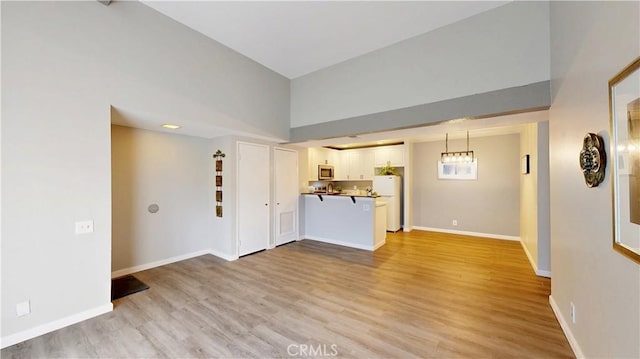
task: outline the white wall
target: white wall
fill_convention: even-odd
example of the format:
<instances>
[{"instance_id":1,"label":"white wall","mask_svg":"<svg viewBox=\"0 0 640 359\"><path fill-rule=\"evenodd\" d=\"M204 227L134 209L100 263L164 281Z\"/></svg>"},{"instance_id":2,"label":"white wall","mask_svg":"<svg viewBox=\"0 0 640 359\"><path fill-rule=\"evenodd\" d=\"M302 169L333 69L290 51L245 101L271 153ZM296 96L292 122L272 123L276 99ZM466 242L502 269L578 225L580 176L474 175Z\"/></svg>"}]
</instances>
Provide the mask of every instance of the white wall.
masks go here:
<instances>
[{"instance_id":1,"label":"white wall","mask_svg":"<svg viewBox=\"0 0 640 359\"><path fill-rule=\"evenodd\" d=\"M537 130L537 142L538 146L537 157L537 207L538 211L537 216L537 229L538 241L537 240L538 251L537 274L545 276L551 276L550 221L550 192L549 159L550 155L549 150L549 121L538 123Z\"/></svg>"},{"instance_id":2,"label":"white wall","mask_svg":"<svg viewBox=\"0 0 640 359\"><path fill-rule=\"evenodd\" d=\"M212 160L208 140L189 136L173 135L112 125L112 262L111 271L115 272L208 250L211 246L210 239L211 232L210 223L215 212L210 208L210 189L215 182L210 182L209 175ZM150 204L157 204L160 209L155 215L146 210Z\"/></svg>"},{"instance_id":3,"label":"white wall","mask_svg":"<svg viewBox=\"0 0 640 359\"><path fill-rule=\"evenodd\" d=\"M289 85L288 80L137 2L113 2L107 7L95 1L82 2L2 2L2 215L2 344L6 345L110 309L111 237L111 182L110 107L166 116L167 121L178 119L191 120L205 118L217 124L229 124L230 128L251 129L277 137L288 136ZM74 221L94 219L94 234L79 236L74 235ZM16 303L31 300L32 314L18 318L15 311Z\"/></svg>"},{"instance_id":4,"label":"white wall","mask_svg":"<svg viewBox=\"0 0 640 359\"><path fill-rule=\"evenodd\" d=\"M524 125L520 140L520 158L529 154L530 174L520 176L520 239L534 270L539 275L550 276L549 219L549 167L548 144L548 121Z\"/></svg>"},{"instance_id":5,"label":"white wall","mask_svg":"<svg viewBox=\"0 0 640 359\"><path fill-rule=\"evenodd\" d=\"M548 2L514 2L425 34L292 80L291 85L291 127L303 126L418 105L448 99L549 80L549 23ZM390 126L394 119L389 119Z\"/></svg>"},{"instance_id":6,"label":"white wall","mask_svg":"<svg viewBox=\"0 0 640 359\"><path fill-rule=\"evenodd\" d=\"M471 137L470 148L474 152L478 162L478 179L470 181L438 180L437 175L437 162L445 148L445 141L413 143L413 203L412 210L414 227L422 227L515 237L519 237L519 201L519 172L519 134L486 137ZM449 140L449 151L466 149L466 140ZM457 219L458 225L452 226L452 219Z\"/></svg>"},{"instance_id":7,"label":"white wall","mask_svg":"<svg viewBox=\"0 0 640 359\"><path fill-rule=\"evenodd\" d=\"M273 148L277 147L306 152L304 149L291 145L278 145L272 142L237 136L227 136L209 140L209 150L214 154L219 148L226 156L223 160L223 218L213 218L211 238L211 252L218 256L230 260L238 259L236 235L237 218L236 214L237 196L237 182L237 142L243 142L261 144L269 146L270 166L270 178L256 178L255 181L270 181L270 219L273 233L275 213L274 199L275 195L273 183ZM212 162L210 168L209 182L215 183L215 172L214 163ZM210 189L211 206L215 206L215 186ZM269 246L274 246L275 234L271 233L269 240ZM299 174L302 171L299 166Z\"/></svg>"},{"instance_id":8,"label":"white wall","mask_svg":"<svg viewBox=\"0 0 640 359\"><path fill-rule=\"evenodd\" d=\"M537 130L538 123L532 123L523 126L523 130L520 139L520 157L529 154L530 158L530 174L520 176L520 236L521 242L535 270L538 265L538 247L537 243L538 233L538 228L537 224L538 220L538 188L537 184L538 180L538 170L537 165L538 161Z\"/></svg>"},{"instance_id":9,"label":"white wall","mask_svg":"<svg viewBox=\"0 0 640 359\"><path fill-rule=\"evenodd\" d=\"M551 266L553 270L552 301L578 355L593 358L640 358L640 266L612 249L611 171L607 173L604 181L598 188L586 188L578 162L578 156L585 133L592 132L602 135L608 149L610 136L609 128L608 81L640 54L640 2L551 2L551 65L553 102L550 113ZM571 301L576 305L576 324L571 323L569 311Z\"/></svg>"},{"instance_id":10,"label":"white wall","mask_svg":"<svg viewBox=\"0 0 640 359\"><path fill-rule=\"evenodd\" d=\"M209 195L211 212L214 217L212 225L212 232L210 233L212 253L220 257L231 260L237 258L237 249L235 239L236 187L236 150L235 138L229 136L225 137L212 139L209 145L211 155L219 150L225 154L223 161L223 184L222 188L223 194L223 216L219 217L215 216L215 186L211 186ZM215 163L212 157L212 161L209 167L209 183L215 184Z\"/></svg>"}]
</instances>

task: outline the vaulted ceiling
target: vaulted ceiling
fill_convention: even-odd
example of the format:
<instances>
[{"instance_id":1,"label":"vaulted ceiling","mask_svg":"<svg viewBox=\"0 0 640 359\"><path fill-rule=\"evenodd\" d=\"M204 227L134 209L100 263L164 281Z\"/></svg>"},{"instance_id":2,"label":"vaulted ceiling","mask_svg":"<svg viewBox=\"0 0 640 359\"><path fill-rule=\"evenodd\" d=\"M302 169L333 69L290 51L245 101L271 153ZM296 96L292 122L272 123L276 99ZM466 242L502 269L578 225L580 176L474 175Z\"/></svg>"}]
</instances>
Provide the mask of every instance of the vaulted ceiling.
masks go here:
<instances>
[{"instance_id":1,"label":"vaulted ceiling","mask_svg":"<svg viewBox=\"0 0 640 359\"><path fill-rule=\"evenodd\" d=\"M286 77L292 79L433 30L505 4L510 1L294 1L282 2L260 1L142 1L148 6L201 33L223 44Z\"/></svg>"},{"instance_id":2,"label":"vaulted ceiling","mask_svg":"<svg viewBox=\"0 0 640 359\"><path fill-rule=\"evenodd\" d=\"M293 79L457 22L508 3L513 0L501 1L167 1L141 0L144 4L182 24L232 49L274 71L288 78ZM546 111L536 113L502 117L475 121L471 123L453 121L423 128L367 134L361 136L312 141L300 144L304 146L342 145L357 143L375 144L382 140L393 141L402 141L410 138L416 141L440 140L444 132L450 132L451 138L465 135L467 130L472 130L474 137L519 132L522 123L542 121L546 118Z\"/></svg>"}]
</instances>

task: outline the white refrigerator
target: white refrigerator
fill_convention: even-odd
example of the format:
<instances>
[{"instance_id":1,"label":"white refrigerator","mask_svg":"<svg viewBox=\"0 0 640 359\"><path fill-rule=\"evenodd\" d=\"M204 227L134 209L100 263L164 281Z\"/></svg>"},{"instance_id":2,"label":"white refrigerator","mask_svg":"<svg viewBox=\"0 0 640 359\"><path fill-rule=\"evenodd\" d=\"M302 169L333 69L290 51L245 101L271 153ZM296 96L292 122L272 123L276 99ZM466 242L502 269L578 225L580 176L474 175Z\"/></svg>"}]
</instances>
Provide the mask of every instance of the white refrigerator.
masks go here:
<instances>
[{"instance_id":1,"label":"white refrigerator","mask_svg":"<svg viewBox=\"0 0 640 359\"><path fill-rule=\"evenodd\" d=\"M402 177L398 176L374 176L373 183L373 190L380 196L377 200L385 203L387 210L387 231L391 231L395 232L401 229L401 195Z\"/></svg>"}]
</instances>

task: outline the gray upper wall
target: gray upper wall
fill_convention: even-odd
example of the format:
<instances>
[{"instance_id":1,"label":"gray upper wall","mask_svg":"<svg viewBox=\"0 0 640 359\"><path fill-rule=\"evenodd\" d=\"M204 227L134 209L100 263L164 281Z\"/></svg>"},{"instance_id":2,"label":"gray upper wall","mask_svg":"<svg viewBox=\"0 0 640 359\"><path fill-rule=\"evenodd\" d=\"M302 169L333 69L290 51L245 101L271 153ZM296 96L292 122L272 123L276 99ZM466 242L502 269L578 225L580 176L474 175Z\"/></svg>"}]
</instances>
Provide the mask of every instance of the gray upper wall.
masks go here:
<instances>
[{"instance_id":1,"label":"gray upper wall","mask_svg":"<svg viewBox=\"0 0 640 359\"><path fill-rule=\"evenodd\" d=\"M298 128L348 119L481 94L548 81L550 77L549 32L549 4L545 2L513 2L492 10L368 54L292 80L291 85L291 127L295 138ZM390 116L381 127L389 129L399 127L395 119ZM544 96L550 97L548 87ZM366 132L366 128L360 127L362 132Z\"/></svg>"},{"instance_id":2,"label":"gray upper wall","mask_svg":"<svg viewBox=\"0 0 640 359\"><path fill-rule=\"evenodd\" d=\"M290 142L300 142L311 139L321 139L375 132L396 129L410 128L441 123L447 120L462 118L473 119L498 116L508 114L544 110L548 109L551 103L550 86L550 80L512 88L504 89L416 106L355 117L347 119L291 128Z\"/></svg>"},{"instance_id":3,"label":"gray upper wall","mask_svg":"<svg viewBox=\"0 0 640 359\"><path fill-rule=\"evenodd\" d=\"M70 77L66 80L105 95L105 101L124 113L132 113L145 120L159 120L181 124L186 129L209 125L221 128L221 135L233 131L285 139L289 137L290 85L289 80L252 60L137 1L116 1L107 6L93 3L63 2L28 3L3 5L10 15L2 16L10 21L6 27L10 39L15 31L21 31L34 43L49 41L55 49L55 54L42 53L58 58L70 55L79 63L69 62L89 74L81 78ZM19 30L8 17L17 12L24 23ZM49 14L43 22L39 19L43 12Z\"/></svg>"}]
</instances>

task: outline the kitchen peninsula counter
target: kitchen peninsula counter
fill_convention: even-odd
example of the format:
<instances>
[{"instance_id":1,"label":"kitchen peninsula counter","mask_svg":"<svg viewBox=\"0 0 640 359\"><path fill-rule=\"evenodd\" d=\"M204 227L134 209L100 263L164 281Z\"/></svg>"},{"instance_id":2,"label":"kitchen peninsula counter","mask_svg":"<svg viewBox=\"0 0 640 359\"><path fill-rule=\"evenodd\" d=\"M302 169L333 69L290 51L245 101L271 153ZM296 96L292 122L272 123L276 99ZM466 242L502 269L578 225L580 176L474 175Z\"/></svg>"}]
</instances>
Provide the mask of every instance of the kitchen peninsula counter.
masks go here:
<instances>
[{"instance_id":1,"label":"kitchen peninsula counter","mask_svg":"<svg viewBox=\"0 0 640 359\"><path fill-rule=\"evenodd\" d=\"M380 196L376 195L370 195L372 196L366 195L356 195L341 193L333 192L335 193L319 192L315 192L311 193L301 193L301 195L314 196L319 196L317 195L324 196L331 196L348 197L352 197L361 198L359 197L366 198L377 198Z\"/></svg>"},{"instance_id":2,"label":"kitchen peninsula counter","mask_svg":"<svg viewBox=\"0 0 640 359\"><path fill-rule=\"evenodd\" d=\"M373 251L385 244L386 232L386 204L376 202L376 196L341 194L313 193L302 193L301 197L304 214L303 238L313 240L356 248Z\"/></svg>"}]
</instances>

